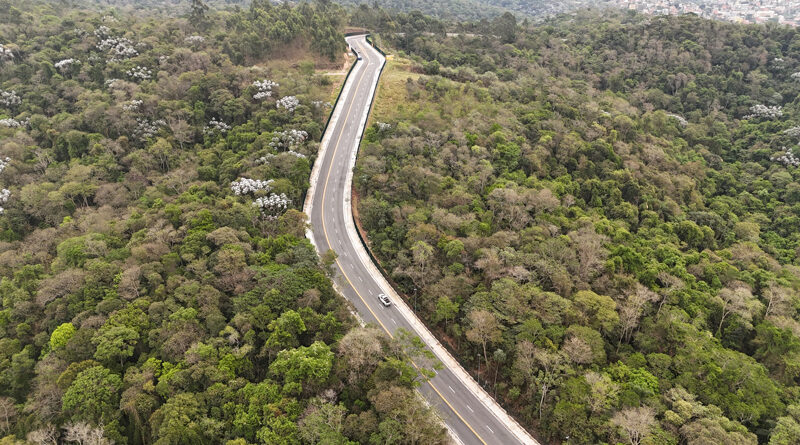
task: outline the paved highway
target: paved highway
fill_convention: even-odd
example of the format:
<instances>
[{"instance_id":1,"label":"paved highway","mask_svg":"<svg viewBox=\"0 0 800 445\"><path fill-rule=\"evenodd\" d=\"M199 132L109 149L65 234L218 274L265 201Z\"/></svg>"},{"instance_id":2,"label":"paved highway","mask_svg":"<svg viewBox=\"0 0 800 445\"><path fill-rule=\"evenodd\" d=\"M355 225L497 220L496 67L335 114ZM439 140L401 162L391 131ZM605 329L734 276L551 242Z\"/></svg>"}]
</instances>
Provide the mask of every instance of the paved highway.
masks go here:
<instances>
[{"instance_id":1,"label":"paved highway","mask_svg":"<svg viewBox=\"0 0 800 445\"><path fill-rule=\"evenodd\" d=\"M365 322L374 323L382 328L391 336L400 327L420 336L446 366L431 380L420 387L420 392L441 414L454 440L464 444L536 444L535 440L517 424L480 388L439 344L394 292L372 263L358 238L353 224L350 199L351 195L352 170L363 130L382 66L385 62L384 57L367 43L364 36L347 37L348 42L359 55L359 59L345 85L321 145L319 156L312 172L311 185L304 210L310 216L311 228L309 236L320 254L332 248L338 255L336 284L345 297L350 300ZM378 300L379 293L387 293L395 304L385 308Z\"/></svg>"}]
</instances>

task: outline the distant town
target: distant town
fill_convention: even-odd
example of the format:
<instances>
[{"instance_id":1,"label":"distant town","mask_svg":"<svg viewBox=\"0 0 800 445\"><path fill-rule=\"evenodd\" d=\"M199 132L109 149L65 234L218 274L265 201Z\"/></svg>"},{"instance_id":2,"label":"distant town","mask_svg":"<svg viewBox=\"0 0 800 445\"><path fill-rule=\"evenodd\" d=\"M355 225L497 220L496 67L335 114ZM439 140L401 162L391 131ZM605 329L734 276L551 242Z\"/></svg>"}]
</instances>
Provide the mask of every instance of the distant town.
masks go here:
<instances>
[{"instance_id":1,"label":"distant town","mask_svg":"<svg viewBox=\"0 0 800 445\"><path fill-rule=\"evenodd\" d=\"M667 15L672 15L692 13L702 17L741 23L764 23L771 22L793 26L800 26L800 0L687 0L679 1L657 0L609 0L607 4L648 14Z\"/></svg>"},{"instance_id":2,"label":"distant town","mask_svg":"<svg viewBox=\"0 0 800 445\"><path fill-rule=\"evenodd\" d=\"M800 25L800 0L634 0L566 0L560 1L540 0L503 1L504 7L515 13L530 17L545 18L587 7L611 7L637 11L641 13L656 15L676 15L693 13L701 17L738 23L774 23L796 27Z\"/></svg>"}]
</instances>

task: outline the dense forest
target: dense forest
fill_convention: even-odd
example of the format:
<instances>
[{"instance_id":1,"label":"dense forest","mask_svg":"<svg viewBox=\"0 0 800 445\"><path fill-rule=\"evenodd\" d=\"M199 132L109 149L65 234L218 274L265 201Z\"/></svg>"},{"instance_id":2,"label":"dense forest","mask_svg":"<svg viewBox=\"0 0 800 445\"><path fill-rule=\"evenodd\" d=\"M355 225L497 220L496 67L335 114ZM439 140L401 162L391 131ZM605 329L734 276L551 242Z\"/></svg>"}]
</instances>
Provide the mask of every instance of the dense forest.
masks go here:
<instances>
[{"instance_id":1,"label":"dense forest","mask_svg":"<svg viewBox=\"0 0 800 445\"><path fill-rule=\"evenodd\" d=\"M418 313L488 390L546 441L570 443L699 444L800 444L800 100L800 31L786 27L733 25L690 17L650 17L633 14L584 12L556 18L540 26L495 26L496 32L445 34L436 20L407 20L364 6L357 16L379 31L381 44L396 54L385 70L354 174L359 218L375 255Z\"/></svg>"},{"instance_id":2,"label":"dense forest","mask_svg":"<svg viewBox=\"0 0 800 445\"><path fill-rule=\"evenodd\" d=\"M390 341L374 328L358 326L345 301L333 289L328 270L305 237L306 217L300 211L321 133L346 68L342 9L330 4L287 6L256 0L247 8L215 13L198 1L180 18L89 10L79 2L1 1L0 6L0 346L0 444L301 444L442 444L445 431L414 391L421 378L404 357L424 353L409 335Z\"/></svg>"},{"instance_id":3,"label":"dense forest","mask_svg":"<svg viewBox=\"0 0 800 445\"><path fill-rule=\"evenodd\" d=\"M501 12L473 23L448 23L419 12L391 12L365 4L348 10L328 1L277 5L265 0L166 1L92 0L63 2L0 0L0 444L184 444L437 444L447 440L435 414L413 391L423 377L404 358L425 353L408 334L389 340L373 327L360 327L332 285L329 268L306 239L302 205L319 139L346 68L344 25L368 26L393 57L383 75L354 176L358 214L373 251L408 302L487 390L542 439L554 443L707 444L800 444L800 31L776 26L742 26L699 19L585 11L533 25ZM410 3L434 15L470 19L453 3Z\"/></svg>"},{"instance_id":4,"label":"dense forest","mask_svg":"<svg viewBox=\"0 0 800 445\"><path fill-rule=\"evenodd\" d=\"M372 2L365 2L361 0L335 0L339 3L347 6L368 8L376 6L386 10L388 14L394 15L398 13L418 14L430 16L452 21L474 21L494 17L502 14L507 11L490 3L473 0L439 0L435 1L413 0L383 0ZM357 20L352 24L361 24Z\"/></svg>"}]
</instances>

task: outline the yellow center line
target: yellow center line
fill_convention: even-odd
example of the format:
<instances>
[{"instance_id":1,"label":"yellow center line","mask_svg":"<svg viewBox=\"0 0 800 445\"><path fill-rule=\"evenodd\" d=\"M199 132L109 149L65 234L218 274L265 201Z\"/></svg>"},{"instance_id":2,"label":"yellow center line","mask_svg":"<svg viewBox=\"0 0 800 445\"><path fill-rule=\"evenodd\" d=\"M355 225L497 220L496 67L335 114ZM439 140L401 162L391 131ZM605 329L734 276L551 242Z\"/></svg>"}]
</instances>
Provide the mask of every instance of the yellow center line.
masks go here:
<instances>
[{"instance_id":1,"label":"yellow center line","mask_svg":"<svg viewBox=\"0 0 800 445\"><path fill-rule=\"evenodd\" d=\"M345 116L331 156L331 162L327 172L323 190L321 209L321 218L324 236L330 250L332 244L330 243L325 222L325 198L334 160L339 147L340 140L346 126L347 121L350 116L350 112L355 101L355 95L353 95ZM386 333L393 339L394 337L387 327L382 322L350 280L338 258L335 261L345 279ZM484 445L488 445L483 439L446 398L442 394L428 378L426 381L429 385L457 416L473 433ZM354 87L360 84L367 70L365 66L357 82L353 85ZM362 60L368 65L369 61L365 50L364 52L359 44L358 49L366 57ZM413 360L410 360L413 366L419 371L419 368Z\"/></svg>"}]
</instances>

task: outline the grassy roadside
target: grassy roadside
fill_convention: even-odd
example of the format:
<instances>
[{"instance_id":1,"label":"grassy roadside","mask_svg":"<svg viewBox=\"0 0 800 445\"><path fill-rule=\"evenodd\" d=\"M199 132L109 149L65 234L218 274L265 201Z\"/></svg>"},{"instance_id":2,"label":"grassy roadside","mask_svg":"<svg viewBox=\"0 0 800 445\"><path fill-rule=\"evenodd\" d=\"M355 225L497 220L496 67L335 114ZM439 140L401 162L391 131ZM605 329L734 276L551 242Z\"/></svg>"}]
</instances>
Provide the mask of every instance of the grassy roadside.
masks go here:
<instances>
[{"instance_id":1,"label":"grassy roadside","mask_svg":"<svg viewBox=\"0 0 800 445\"><path fill-rule=\"evenodd\" d=\"M386 63L378 85L372 111L368 123L369 126L376 120L381 120L385 121L390 116L404 115L411 111L415 114L419 109L418 104L407 102L406 83L410 80L415 82L421 74L412 72L412 63L409 59L395 58L387 59Z\"/></svg>"},{"instance_id":2,"label":"grassy roadside","mask_svg":"<svg viewBox=\"0 0 800 445\"><path fill-rule=\"evenodd\" d=\"M343 56L341 65L336 71L330 70L318 70L316 74L326 76L330 79L329 103L333 104L339 94L351 66L355 58L351 53L347 53Z\"/></svg>"}]
</instances>

